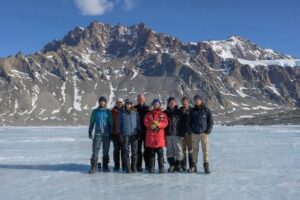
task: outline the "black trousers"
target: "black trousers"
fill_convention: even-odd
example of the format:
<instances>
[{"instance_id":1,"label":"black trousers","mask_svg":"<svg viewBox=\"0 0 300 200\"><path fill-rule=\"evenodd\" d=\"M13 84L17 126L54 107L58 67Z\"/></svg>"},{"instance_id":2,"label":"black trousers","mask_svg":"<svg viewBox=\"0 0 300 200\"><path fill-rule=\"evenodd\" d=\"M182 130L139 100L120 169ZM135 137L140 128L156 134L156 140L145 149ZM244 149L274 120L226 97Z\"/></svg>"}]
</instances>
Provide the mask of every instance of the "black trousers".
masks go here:
<instances>
[{"instance_id":1,"label":"black trousers","mask_svg":"<svg viewBox=\"0 0 300 200\"><path fill-rule=\"evenodd\" d=\"M149 163L149 168L151 169L155 169L155 161L156 155L157 153L157 158L159 167L160 169L164 167L164 161L163 148L148 148L149 152L151 156L150 159L151 161Z\"/></svg>"},{"instance_id":2,"label":"black trousers","mask_svg":"<svg viewBox=\"0 0 300 200\"><path fill-rule=\"evenodd\" d=\"M122 158L121 155L122 143L120 141L119 135L113 135L112 138L114 150L113 148L113 155L114 163L115 167L119 168L120 166L120 158ZM122 159L122 167L124 167L124 163Z\"/></svg>"},{"instance_id":3,"label":"black trousers","mask_svg":"<svg viewBox=\"0 0 300 200\"><path fill-rule=\"evenodd\" d=\"M128 168L135 169L137 164L137 153L138 139L137 135L134 135L130 136L120 136L122 141L122 160L124 163L126 168ZM131 164L130 161L130 149L131 151Z\"/></svg>"},{"instance_id":4,"label":"black trousers","mask_svg":"<svg viewBox=\"0 0 300 200\"><path fill-rule=\"evenodd\" d=\"M144 159L145 165L146 170L148 168L149 168L150 157L151 157L149 150L146 146L145 148L145 134L141 136L138 141L138 150L137 155L138 153L137 165L137 169L141 169L142 167L142 163Z\"/></svg>"}]
</instances>

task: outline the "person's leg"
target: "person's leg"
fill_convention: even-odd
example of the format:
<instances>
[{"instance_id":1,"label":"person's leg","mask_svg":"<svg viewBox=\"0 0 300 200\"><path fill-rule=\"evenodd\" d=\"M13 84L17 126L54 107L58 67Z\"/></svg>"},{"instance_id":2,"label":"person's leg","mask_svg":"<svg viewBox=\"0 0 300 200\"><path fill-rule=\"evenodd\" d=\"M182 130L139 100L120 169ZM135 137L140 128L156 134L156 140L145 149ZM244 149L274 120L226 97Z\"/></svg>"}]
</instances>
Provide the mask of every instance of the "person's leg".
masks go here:
<instances>
[{"instance_id":1,"label":"person's leg","mask_svg":"<svg viewBox=\"0 0 300 200\"><path fill-rule=\"evenodd\" d=\"M199 134L195 134L193 133L191 137L192 137L192 145L193 151L191 160L192 166L190 169L190 172L196 172L197 170L197 166L198 156L199 148L200 136Z\"/></svg>"},{"instance_id":2,"label":"person's leg","mask_svg":"<svg viewBox=\"0 0 300 200\"><path fill-rule=\"evenodd\" d=\"M186 137L187 146L188 150L188 154L189 168L191 168L192 164L192 156L193 152L192 141L192 134L188 134Z\"/></svg>"},{"instance_id":3,"label":"person's leg","mask_svg":"<svg viewBox=\"0 0 300 200\"><path fill-rule=\"evenodd\" d=\"M137 144L138 142L137 147L137 170L140 172L142 172L142 166L143 154L142 149L143 143L143 139L141 138L139 138Z\"/></svg>"},{"instance_id":4,"label":"person's leg","mask_svg":"<svg viewBox=\"0 0 300 200\"><path fill-rule=\"evenodd\" d=\"M150 157L149 164L149 173L154 173L155 169L155 158L156 150L153 148L149 148L149 153Z\"/></svg>"},{"instance_id":5,"label":"person's leg","mask_svg":"<svg viewBox=\"0 0 300 200\"><path fill-rule=\"evenodd\" d=\"M173 172L175 168L175 159L174 140L174 136L166 136L167 150L167 158L169 165L168 173L169 172Z\"/></svg>"},{"instance_id":6,"label":"person's leg","mask_svg":"<svg viewBox=\"0 0 300 200\"><path fill-rule=\"evenodd\" d=\"M102 135L103 151L103 171L108 172L109 172L109 166L108 168L109 158L109 154L110 142L111 138L110 135L106 134Z\"/></svg>"},{"instance_id":7,"label":"person's leg","mask_svg":"<svg viewBox=\"0 0 300 200\"><path fill-rule=\"evenodd\" d=\"M95 135L93 139L92 150L91 164L91 168L89 172L89 173L93 174L91 173L96 173L98 171L98 167L97 165L98 161L98 157L100 149L102 138L101 136L97 135Z\"/></svg>"},{"instance_id":8,"label":"person's leg","mask_svg":"<svg viewBox=\"0 0 300 200\"><path fill-rule=\"evenodd\" d=\"M144 153L143 153L145 165L145 170L148 170L149 168L151 156L149 152L149 147L148 149L145 145L145 139L143 142L144 149Z\"/></svg>"},{"instance_id":9,"label":"person's leg","mask_svg":"<svg viewBox=\"0 0 300 200\"><path fill-rule=\"evenodd\" d=\"M204 170L206 174L210 173L209 166L209 156L208 149L209 151L208 139L208 135L206 134L200 134L201 142L202 151L203 155L203 162Z\"/></svg>"},{"instance_id":10,"label":"person's leg","mask_svg":"<svg viewBox=\"0 0 300 200\"><path fill-rule=\"evenodd\" d=\"M120 167L120 145L118 136L114 135L112 139L113 141L113 147L114 147L113 151L114 167L114 171L118 171Z\"/></svg>"},{"instance_id":11,"label":"person's leg","mask_svg":"<svg viewBox=\"0 0 300 200\"><path fill-rule=\"evenodd\" d=\"M182 150L183 154L182 165L183 170L186 170L187 168L187 153L186 155L187 147L187 135L183 138L182 143Z\"/></svg>"},{"instance_id":12,"label":"person's leg","mask_svg":"<svg viewBox=\"0 0 300 200\"><path fill-rule=\"evenodd\" d=\"M164 157L163 153L164 155L163 148L159 148L157 151L158 157L159 171L159 173L164 173Z\"/></svg>"},{"instance_id":13,"label":"person's leg","mask_svg":"<svg viewBox=\"0 0 300 200\"><path fill-rule=\"evenodd\" d=\"M135 136L131 136L131 168L132 172L137 172L137 153L138 143L137 136L133 135Z\"/></svg>"},{"instance_id":14,"label":"person's leg","mask_svg":"<svg viewBox=\"0 0 300 200\"><path fill-rule=\"evenodd\" d=\"M130 140L129 136L122 136L124 137L123 146L123 151L122 156L123 154L123 160L125 164L125 171L128 173L132 172L131 171L129 156L129 152Z\"/></svg>"},{"instance_id":15,"label":"person's leg","mask_svg":"<svg viewBox=\"0 0 300 200\"><path fill-rule=\"evenodd\" d=\"M174 144L175 160L175 170L181 172L182 172L182 165L183 153L182 149L183 144L182 140L183 142L183 137L178 136L174 136Z\"/></svg>"}]
</instances>

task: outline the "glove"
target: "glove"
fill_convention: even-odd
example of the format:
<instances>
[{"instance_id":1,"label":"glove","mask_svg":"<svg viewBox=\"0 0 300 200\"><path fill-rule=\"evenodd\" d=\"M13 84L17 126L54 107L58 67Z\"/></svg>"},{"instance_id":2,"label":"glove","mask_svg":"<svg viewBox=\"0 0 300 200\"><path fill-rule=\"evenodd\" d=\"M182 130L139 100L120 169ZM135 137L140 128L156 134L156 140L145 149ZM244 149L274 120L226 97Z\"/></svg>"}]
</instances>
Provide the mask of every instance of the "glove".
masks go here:
<instances>
[{"instance_id":1,"label":"glove","mask_svg":"<svg viewBox=\"0 0 300 200\"><path fill-rule=\"evenodd\" d=\"M153 121L153 125L154 123L158 128L160 124L160 122L159 121Z\"/></svg>"},{"instance_id":2,"label":"glove","mask_svg":"<svg viewBox=\"0 0 300 200\"><path fill-rule=\"evenodd\" d=\"M152 124L151 126L151 130L152 128L153 130L157 128L157 125L156 124Z\"/></svg>"},{"instance_id":3,"label":"glove","mask_svg":"<svg viewBox=\"0 0 300 200\"><path fill-rule=\"evenodd\" d=\"M92 139L93 139L93 135L92 132L89 132L89 138Z\"/></svg>"}]
</instances>

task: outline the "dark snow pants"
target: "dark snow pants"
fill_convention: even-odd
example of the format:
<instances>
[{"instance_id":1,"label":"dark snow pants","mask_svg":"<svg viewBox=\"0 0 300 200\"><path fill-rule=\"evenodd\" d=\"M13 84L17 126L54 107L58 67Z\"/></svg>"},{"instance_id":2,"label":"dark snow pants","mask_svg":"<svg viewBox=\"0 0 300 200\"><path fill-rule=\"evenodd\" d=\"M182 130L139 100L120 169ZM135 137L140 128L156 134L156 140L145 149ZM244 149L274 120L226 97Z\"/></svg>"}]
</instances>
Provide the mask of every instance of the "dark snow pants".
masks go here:
<instances>
[{"instance_id":1,"label":"dark snow pants","mask_svg":"<svg viewBox=\"0 0 300 200\"><path fill-rule=\"evenodd\" d=\"M131 168L132 169L136 168L137 160L137 150L138 140L137 135L133 135L129 136L119 136L122 137L122 160L127 168ZM131 149L131 166L130 163L130 158L129 154Z\"/></svg>"},{"instance_id":2,"label":"dark snow pants","mask_svg":"<svg viewBox=\"0 0 300 200\"><path fill-rule=\"evenodd\" d=\"M120 167L120 158L121 156L121 160L122 158L121 155L122 143L120 141L119 135L113 135L112 138L114 150L113 148L113 154L114 164L116 168ZM124 164L122 159L122 162L122 167L124 167Z\"/></svg>"},{"instance_id":3,"label":"dark snow pants","mask_svg":"<svg viewBox=\"0 0 300 200\"><path fill-rule=\"evenodd\" d=\"M95 134L95 135L93 139L93 143L92 147L93 151L91 160L98 161L98 157L101 145L102 142L103 154L103 158L109 158L110 138L111 139L109 134Z\"/></svg>"}]
</instances>

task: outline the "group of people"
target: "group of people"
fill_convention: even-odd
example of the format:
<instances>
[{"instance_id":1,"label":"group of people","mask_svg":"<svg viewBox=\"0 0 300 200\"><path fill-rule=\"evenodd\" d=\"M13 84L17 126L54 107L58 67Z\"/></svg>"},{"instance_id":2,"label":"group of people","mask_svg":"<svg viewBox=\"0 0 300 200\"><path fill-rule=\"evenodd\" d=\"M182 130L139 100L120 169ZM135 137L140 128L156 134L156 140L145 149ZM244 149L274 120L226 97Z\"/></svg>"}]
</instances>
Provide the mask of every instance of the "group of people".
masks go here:
<instances>
[{"instance_id":1,"label":"group of people","mask_svg":"<svg viewBox=\"0 0 300 200\"><path fill-rule=\"evenodd\" d=\"M146 105L146 100L144 95L141 94L137 96L137 106L129 99L118 98L115 107L111 110L107 108L107 100L104 96L99 98L99 107L93 110L90 119L89 134L89 138L93 140L93 151L91 159L91 165L90 174L96 173L100 167L105 172L109 172L109 151L111 139L113 142L113 147L114 171L118 171L121 169L127 173L143 171L142 165L143 159L145 164L145 170L151 173L155 173L156 153L157 155L159 173L164 173L164 146L167 150L167 160L169 164L168 172L181 172L186 171L192 173L197 172L197 162L200 143L202 148L204 173L210 174L208 155L208 136L211 132L213 127L213 119L212 114L200 95L194 96L194 106L190 106L190 101L188 97L183 97L181 101L181 107L178 106L175 97L168 98L166 111L162 109L161 101L155 98L150 106ZM98 157L101 145L102 143L103 154L102 165L99 166Z\"/></svg>"}]
</instances>

